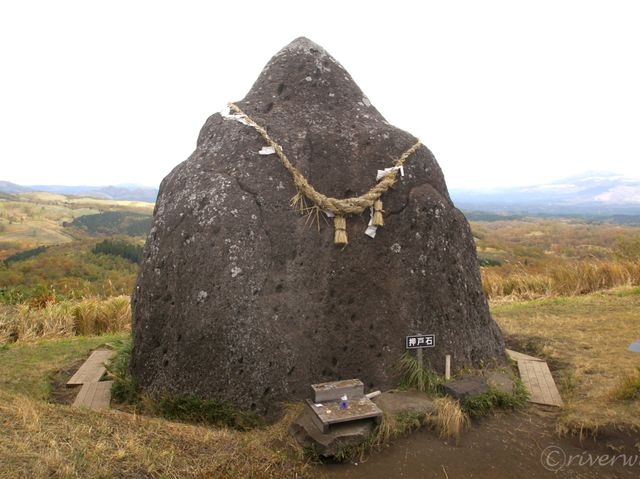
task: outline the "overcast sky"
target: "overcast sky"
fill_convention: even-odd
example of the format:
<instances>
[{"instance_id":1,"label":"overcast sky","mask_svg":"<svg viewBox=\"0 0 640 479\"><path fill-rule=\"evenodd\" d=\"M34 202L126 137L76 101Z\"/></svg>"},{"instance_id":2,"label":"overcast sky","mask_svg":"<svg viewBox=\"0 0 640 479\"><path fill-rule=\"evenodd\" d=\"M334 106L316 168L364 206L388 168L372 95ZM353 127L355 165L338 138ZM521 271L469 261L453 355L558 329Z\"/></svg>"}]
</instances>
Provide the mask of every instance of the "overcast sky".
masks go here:
<instances>
[{"instance_id":1,"label":"overcast sky","mask_svg":"<svg viewBox=\"0 0 640 479\"><path fill-rule=\"evenodd\" d=\"M640 2L636 1L427 1L207 1L22 1L0 3L0 179L25 184L93 184L137 183L156 186L165 175L193 151L197 135L206 118L229 101L242 99L272 54L298 36L306 36L323 46L343 65L387 120L419 137L435 153L450 187L492 187L546 182L595 168L640 177Z\"/></svg>"}]
</instances>

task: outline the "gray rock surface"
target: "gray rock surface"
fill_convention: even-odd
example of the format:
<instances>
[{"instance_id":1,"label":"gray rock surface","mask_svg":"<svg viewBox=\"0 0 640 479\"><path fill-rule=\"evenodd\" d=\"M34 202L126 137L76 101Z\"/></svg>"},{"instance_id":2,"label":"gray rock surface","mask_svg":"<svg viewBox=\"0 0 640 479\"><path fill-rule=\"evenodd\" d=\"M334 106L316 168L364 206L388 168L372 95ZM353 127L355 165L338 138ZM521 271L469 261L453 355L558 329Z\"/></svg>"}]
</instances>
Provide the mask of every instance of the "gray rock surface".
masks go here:
<instances>
[{"instance_id":1,"label":"gray rock surface","mask_svg":"<svg viewBox=\"0 0 640 479\"><path fill-rule=\"evenodd\" d=\"M384 412L392 417L402 413L414 413L422 415L428 415L436 412L436 408L434 403L430 397L426 394L418 391L408 390L404 391L400 390L386 391L371 400Z\"/></svg>"},{"instance_id":2,"label":"gray rock surface","mask_svg":"<svg viewBox=\"0 0 640 479\"><path fill-rule=\"evenodd\" d=\"M445 394L457 399L462 400L466 398L481 395L489 391L489 387L486 378L480 375L468 375L452 381L443 385L443 390Z\"/></svg>"},{"instance_id":3,"label":"gray rock surface","mask_svg":"<svg viewBox=\"0 0 640 479\"><path fill-rule=\"evenodd\" d=\"M504 372L498 371L490 371L485 374L485 378L489 386L494 389L505 394L514 394L514 382L513 375Z\"/></svg>"},{"instance_id":4,"label":"gray rock surface","mask_svg":"<svg viewBox=\"0 0 640 479\"><path fill-rule=\"evenodd\" d=\"M253 129L215 113L206 121L193 154L163 179L132 300L134 347L129 369L141 387L150 394L190 394L233 402L242 407L269 414L278 401L309 397L309 384L355 377L362 378L367 390L393 388L396 384L394 365L404 351L404 335L435 332L437 347L425 351L425 357L438 371L444 368L444 354L452 354L455 367L504 360L504 339L490 315L482 290L473 237L465 217L451 202L440 167L428 149L423 146L406 162L404 179L383 196L386 223L374 240L363 234L370 215L348 218L349 245L344 249L333 245L333 227L321 221L319 232L288 206L295 192L290 177L275 155L258 155L265 143ZM264 126L319 192L341 198L362 194L375 183L376 170L390 166L416 139L386 122L339 63L319 46L301 37L273 56L239 106Z\"/></svg>"}]
</instances>

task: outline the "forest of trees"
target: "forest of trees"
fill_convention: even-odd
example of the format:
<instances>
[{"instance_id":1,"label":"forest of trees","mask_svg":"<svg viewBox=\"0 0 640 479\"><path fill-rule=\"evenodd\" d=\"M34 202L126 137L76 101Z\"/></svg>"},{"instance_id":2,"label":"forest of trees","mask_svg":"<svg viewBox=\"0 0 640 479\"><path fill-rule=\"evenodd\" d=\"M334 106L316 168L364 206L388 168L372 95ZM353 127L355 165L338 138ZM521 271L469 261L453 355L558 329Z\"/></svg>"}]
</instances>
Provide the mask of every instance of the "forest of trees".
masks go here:
<instances>
[{"instance_id":1,"label":"forest of trees","mask_svg":"<svg viewBox=\"0 0 640 479\"><path fill-rule=\"evenodd\" d=\"M73 226L78 227L92 234L101 234L112 235L123 234L131 236L145 236L149 230L151 225L151 217L147 215L127 212L115 211L108 211L95 214L85 215L74 219L71 223L65 223L65 226Z\"/></svg>"},{"instance_id":2,"label":"forest of trees","mask_svg":"<svg viewBox=\"0 0 640 479\"><path fill-rule=\"evenodd\" d=\"M19 252L8 257L4 260L4 264L8 266L15 262L25 260L32 257L39 255L47 250L47 246L40 246L38 247Z\"/></svg>"},{"instance_id":3,"label":"forest of trees","mask_svg":"<svg viewBox=\"0 0 640 479\"><path fill-rule=\"evenodd\" d=\"M106 239L103 241L96 244L92 251L95 254L105 254L119 256L128 260L134 263L138 263L142 252L142 246L133 244L123 240L116 240Z\"/></svg>"}]
</instances>

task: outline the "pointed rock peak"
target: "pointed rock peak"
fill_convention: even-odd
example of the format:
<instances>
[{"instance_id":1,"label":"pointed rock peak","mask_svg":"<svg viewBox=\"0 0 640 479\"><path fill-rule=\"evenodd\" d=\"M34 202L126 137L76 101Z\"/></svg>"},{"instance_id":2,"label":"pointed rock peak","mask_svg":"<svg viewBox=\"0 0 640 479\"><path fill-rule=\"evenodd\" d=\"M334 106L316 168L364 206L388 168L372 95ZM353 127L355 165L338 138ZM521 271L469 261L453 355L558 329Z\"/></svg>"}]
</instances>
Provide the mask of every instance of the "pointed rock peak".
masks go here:
<instances>
[{"instance_id":1,"label":"pointed rock peak","mask_svg":"<svg viewBox=\"0 0 640 479\"><path fill-rule=\"evenodd\" d=\"M319 45L307 38L303 36L297 38L287 45L280 50L276 55L277 56L289 52L302 52L310 54L314 54L318 53L320 54L327 55L327 53L322 46Z\"/></svg>"},{"instance_id":2,"label":"pointed rock peak","mask_svg":"<svg viewBox=\"0 0 640 479\"><path fill-rule=\"evenodd\" d=\"M445 347L424 350L432 365L445 365L445 353L454 355L458 366L504 362L504 342L483 295L472 234L464 216L450 202L440 167L426 147L419 148L406 162L396 184L384 194L374 211L324 224L322 211L311 209L307 222L289 207L297 185L277 155L261 155L267 143L251 126L214 114L201 131L198 149L163 180L132 303L134 345L129 370L142 390L152 394L189 394L201 398L234 403L241 408L271 415L279 403L304 398L310 384L358 374L363 383L379 389L392 389L396 377L390 359L403 355L405 335L422 331L434 334ZM317 191L335 199L364 195L376 182L377 172L392 166L417 139L385 122L343 68L324 49L301 37L283 49L268 64L245 99L236 103L281 146L292 164ZM385 211L385 225L374 239L367 234L368 222ZM346 331L343 318L367 333L341 339L336 332ZM349 239L348 249L336 247L334 223Z\"/></svg>"},{"instance_id":3,"label":"pointed rock peak","mask_svg":"<svg viewBox=\"0 0 640 479\"><path fill-rule=\"evenodd\" d=\"M245 98L240 102L251 112L258 115L271 113L299 112L320 118L332 115L335 110L351 111L353 118L360 113L369 115L377 121L384 121L343 66L322 47L305 37L298 37L279 51L267 64Z\"/></svg>"}]
</instances>

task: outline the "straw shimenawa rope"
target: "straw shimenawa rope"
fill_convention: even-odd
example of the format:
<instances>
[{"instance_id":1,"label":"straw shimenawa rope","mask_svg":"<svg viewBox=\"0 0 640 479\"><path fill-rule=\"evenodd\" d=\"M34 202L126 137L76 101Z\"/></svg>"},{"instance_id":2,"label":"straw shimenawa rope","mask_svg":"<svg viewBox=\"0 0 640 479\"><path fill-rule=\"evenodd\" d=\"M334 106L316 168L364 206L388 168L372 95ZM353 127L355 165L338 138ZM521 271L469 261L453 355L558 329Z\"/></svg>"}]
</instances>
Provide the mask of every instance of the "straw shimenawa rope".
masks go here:
<instances>
[{"instance_id":1,"label":"straw shimenawa rope","mask_svg":"<svg viewBox=\"0 0 640 479\"><path fill-rule=\"evenodd\" d=\"M341 199L329 197L317 191L307 180L304 176L288 159L281 146L270 137L265 128L259 125L236 105L230 102L227 106L259 133L268 145L272 147L286 169L290 174L298 193L292 200L292 206L299 204L302 211L306 210L302 195L312 201L316 206L322 210L331 212L334 216L335 237L333 241L337 244L347 244L346 223L345 217L354 214L361 214L368 208L374 207L374 225L383 226L381 195L387 191L397 180L397 170L404 165L408 157L416 151L422 144L419 140L402 154L394 164L395 169L384 176L367 192L357 197Z\"/></svg>"}]
</instances>

